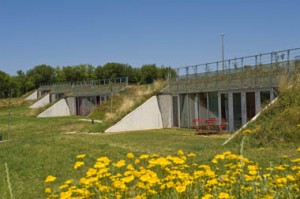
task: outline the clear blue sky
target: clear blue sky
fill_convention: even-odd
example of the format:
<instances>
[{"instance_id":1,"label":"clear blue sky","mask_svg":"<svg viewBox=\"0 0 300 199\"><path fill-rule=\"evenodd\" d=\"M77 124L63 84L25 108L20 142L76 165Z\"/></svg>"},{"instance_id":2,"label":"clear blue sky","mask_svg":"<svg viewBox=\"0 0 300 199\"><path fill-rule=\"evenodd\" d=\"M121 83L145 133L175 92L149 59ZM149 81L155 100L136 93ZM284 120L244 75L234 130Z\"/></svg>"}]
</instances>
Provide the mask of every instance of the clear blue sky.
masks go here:
<instances>
[{"instance_id":1,"label":"clear blue sky","mask_svg":"<svg viewBox=\"0 0 300 199\"><path fill-rule=\"evenodd\" d=\"M129 64L136 68L144 64L153 64L178 67L221 60L221 32L225 33L225 59L285 49L300 47L300 0L205 0L179 0L111 0L107 1L95 0L0 0L0 70L13 75L19 70L26 71L40 64L47 64L54 67L60 66L84 64L103 65L108 62L117 62Z\"/></svg>"}]
</instances>

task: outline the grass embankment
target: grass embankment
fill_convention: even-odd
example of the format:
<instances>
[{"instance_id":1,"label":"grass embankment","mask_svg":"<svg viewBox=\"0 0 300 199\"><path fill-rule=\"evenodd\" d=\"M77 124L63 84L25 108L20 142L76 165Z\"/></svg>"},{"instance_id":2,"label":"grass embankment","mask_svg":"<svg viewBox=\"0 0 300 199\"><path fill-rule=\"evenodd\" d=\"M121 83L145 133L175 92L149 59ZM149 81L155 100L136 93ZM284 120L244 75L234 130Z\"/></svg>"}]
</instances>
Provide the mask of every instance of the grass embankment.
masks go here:
<instances>
[{"instance_id":1,"label":"grass embankment","mask_svg":"<svg viewBox=\"0 0 300 199\"><path fill-rule=\"evenodd\" d=\"M95 125L93 129L90 129L90 131L95 132L102 132L111 125L114 124L136 108L142 104L152 96L158 93L162 89L166 86L166 81L156 81L152 84L146 85L128 85L125 90L121 92L116 94L111 98L100 105L87 117L104 121L106 125Z\"/></svg>"},{"instance_id":2,"label":"grass embankment","mask_svg":"<svg viewBox=\"0 0 300 199\"><path fill-rule=\"evenodd\" d=\"M293 143L300 143L300 74L296 74L288 80L286 76L282 77L279 87L279 95L275 103L270 106L267 110L263 111L261 115L253 122L246 127L252 130L252 134L247 141L246 145L247 144L258 147L272 144L273 145L279 145ZM242 136L237 136L236 143L240 142Z\"/></svg>"}]
</instances>

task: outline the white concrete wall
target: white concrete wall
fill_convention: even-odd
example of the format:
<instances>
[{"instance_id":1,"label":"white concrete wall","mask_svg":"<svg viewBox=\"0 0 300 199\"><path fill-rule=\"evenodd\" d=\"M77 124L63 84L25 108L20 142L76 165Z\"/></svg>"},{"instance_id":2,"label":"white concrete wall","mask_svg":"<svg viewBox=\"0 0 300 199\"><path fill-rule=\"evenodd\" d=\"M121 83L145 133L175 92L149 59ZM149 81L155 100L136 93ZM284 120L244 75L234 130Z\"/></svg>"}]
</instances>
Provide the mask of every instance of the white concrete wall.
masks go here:
<instances>
[{"instance_id":1,"label":"white concrete wall","mask_svg":"<svg viewBox=\"0 0 300 199\"><path fill-rule=\"evenodd\" d=\"M36 100L37 98L37 90L35 91L27 97L24 99L29 100Z\"/></svg>"},{"instance_id":2,"label":"white concrete wall","mask_svg":"<svg viewBox=\"0 0 300 199\"><path fill-rule=\"evenodd\" d=\"M69 108L65 99L61 99L56 103L37 116L38 117L51 117L66 116L71 116Z\"/></svg>"},{"instance_id":3,"label":"white concrete wall","mask_svg":"<svg viewBox=\"0 0 300 199\"><path fill-rule=\"evenodd\" d=\"M158 101L156 96L153 96L143 104L130 113L117 123L109 128L104 132L118 132L129 131L142 130L159 129L163 129L162 118L159 108Z\"/></svg>"},{"instance_id":4,"label":"white concrete wall","mask_svg":"<svg viewBox=\"0 0 300 199\"><path fill-rule=\"evenodd\" d=\"M172 126L172 96L170 95L158 95L157 97L160 110L160 111L162 115L163 128L171 128Z\"/></svg>"},{"instance_id":5,"label":"white concrete wall","mask_svg":"<svg viewBox=\"0 0 300 199\"><path fill-rule=\"evenodd\" d=\"M50 103L50 99L49 94L47 94L44 96L39 100L29 107L30 108L39 108L44 106Z\"/></svg>"},{"instance_id":6,"label":"white concrete wall","mask_svg":"<svg viewBox=\"0 0 300 199\"><path fill-rule=\"evenodd\" d=\"M76 103L75 105L76 101L75 97L67 97L67 100L66 98L68 106L70 110L70 114L72 115L76 115Z\"/></svg>"}]
</instances>

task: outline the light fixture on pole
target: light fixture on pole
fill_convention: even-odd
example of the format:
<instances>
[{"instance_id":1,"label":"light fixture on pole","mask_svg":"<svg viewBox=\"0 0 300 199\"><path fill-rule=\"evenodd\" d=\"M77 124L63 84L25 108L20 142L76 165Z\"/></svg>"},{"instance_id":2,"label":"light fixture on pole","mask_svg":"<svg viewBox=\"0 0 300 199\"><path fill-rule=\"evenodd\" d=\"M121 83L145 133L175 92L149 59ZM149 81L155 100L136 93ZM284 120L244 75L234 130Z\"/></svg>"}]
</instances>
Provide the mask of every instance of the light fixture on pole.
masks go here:
<instances>
[{"instance_id":1,"label":"light fixture on pole","mask_svg":"<svg viewBox=\"0 0 300 199\"><path fill-rule=\"evenodd\" d=\"M225 68L224 57L224 33L221 33L222 48L222 70L226 69Z\"/></svg>"}]
</instances>

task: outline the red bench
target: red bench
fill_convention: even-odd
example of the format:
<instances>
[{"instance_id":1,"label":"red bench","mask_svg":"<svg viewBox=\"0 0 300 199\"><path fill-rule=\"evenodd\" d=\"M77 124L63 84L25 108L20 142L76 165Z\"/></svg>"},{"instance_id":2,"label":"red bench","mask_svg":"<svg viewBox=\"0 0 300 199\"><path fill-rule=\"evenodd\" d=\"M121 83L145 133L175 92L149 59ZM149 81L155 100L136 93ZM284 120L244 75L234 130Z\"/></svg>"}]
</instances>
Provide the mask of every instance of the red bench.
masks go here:
<instances>
[{"instance_id":1,"label":"red bench","mask_svg":"<svg viewBox=\"0 0 300 199\"><path fill-rule=\"evenodd\" d=\"M202 133L206 134L213 133L218 133L223 131L226 127L226 122L225 120L221 120L220 122L214 118L210 118L206 120L205 120L201 118L195 118L193 121L193 125L195 129L196 134L200 134Z\"/></svg>"}]
</instances>

